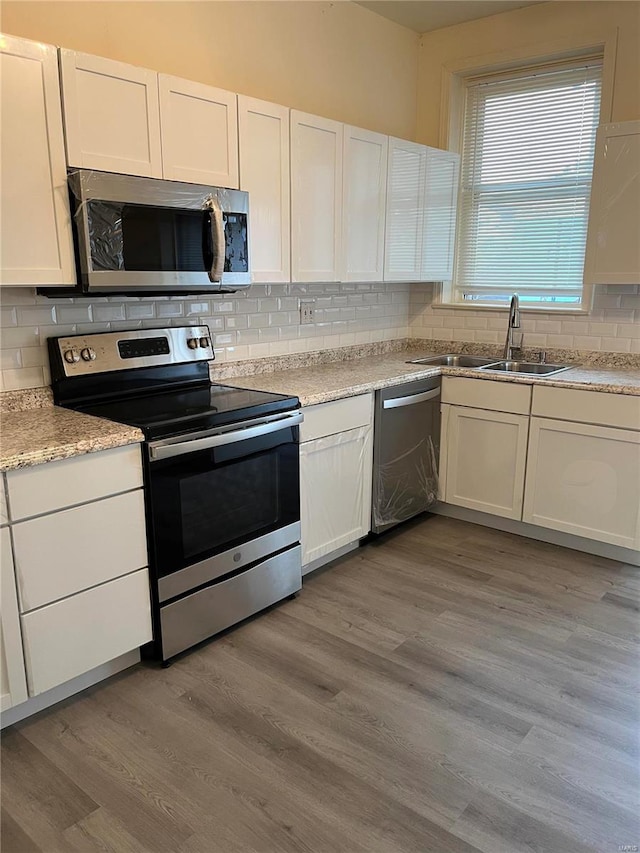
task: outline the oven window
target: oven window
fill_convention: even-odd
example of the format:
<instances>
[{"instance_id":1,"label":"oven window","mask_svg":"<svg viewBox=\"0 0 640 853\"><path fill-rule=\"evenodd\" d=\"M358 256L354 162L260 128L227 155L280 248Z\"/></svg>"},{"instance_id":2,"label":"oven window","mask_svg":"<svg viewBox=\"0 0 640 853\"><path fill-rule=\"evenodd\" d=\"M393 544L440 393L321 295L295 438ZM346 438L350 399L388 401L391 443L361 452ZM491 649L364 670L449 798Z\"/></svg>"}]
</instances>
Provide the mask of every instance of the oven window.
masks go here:
<instances>
[{"instance_id":1,"label":"oven window","mask_svg":"<svg viewBox=\"0 0 640 853\"><path fill-rule=\"evenodd\" d=\"M279 502L279 484L277 455L262 455L233 463L212 472L200 473L183 478L180 482L180 499L182 518L183 552L185 557L189 558L211 549L216 549L230 540L253 538L253 534L276 524L280 513Z\"/></svg>"},{"instance_id":2,"label":"oven window","mask_svg":"<svg viewBox=\"0 0 640 853\"><path fill-rule=\"evenodd\" d=\"M159 577L167 575L300 520L299 479L299 452L297 427L211 449L151 462L148 473L150 520L150 540L154 569Z\"/></svg>"}]
</instances>

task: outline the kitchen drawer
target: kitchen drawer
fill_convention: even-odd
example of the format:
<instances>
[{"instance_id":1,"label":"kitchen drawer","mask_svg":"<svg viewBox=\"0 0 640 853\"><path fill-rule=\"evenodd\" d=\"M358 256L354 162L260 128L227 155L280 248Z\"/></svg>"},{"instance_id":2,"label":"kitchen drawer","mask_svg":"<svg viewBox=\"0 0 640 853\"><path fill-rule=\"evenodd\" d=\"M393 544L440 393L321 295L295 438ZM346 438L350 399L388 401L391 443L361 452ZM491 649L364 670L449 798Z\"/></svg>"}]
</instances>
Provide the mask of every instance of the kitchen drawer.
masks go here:
<instances>
[{"instance_id":1,"label":"kitchen drawer","mask_svg":"<svg viewBox=\"0 0 640 853\"><path fill-rule=\"evenodd\" d=\"M65 682L144 644L152 639L148 573L146 568L22 616L21 620L29 694L34 696Z\"/></svg>"},{"instance_id":2,"label":"kitchen drawer","mask_svg":"<svg viewBox=\"0 0 640 853\"><path fill-rule=\"evenodd\" d=\"M640 397L602 392L552 387L534 387L533 394L532 414L548 418L616 427L640 431Z\"/></svg>"},{"instance_id":3,"label":"kitchen drawer","mask_svg":"<svg viewBox=\"0 0 640 853\"><path fill-rule=\"evenodd\" d=\"M147 555L143 491L138 490L23 522L13 524L14 552L21 612L26 612L138 569L148 564Z\"/></svg>"},{"instance_id":4,"label":"kitchen drawer","mask_svg":"<svg viewBox=\"0 0 640 853\"><path fill-rule=\"evenodd\" d=\"M300 441L304 442L371 424L373 415L373 394L365 394L357 396L329 402L304 408L304 421L300 429Z\"/></svg>"},{"instance_id":5,"label":"kitchen drawer","mask_svg":"<svg viewBox=\"0 0 640 853\"><path fill-rule=\"evenodd\" d=\"M441 399L442 403L481 409L527 415L530 411L531 397L531 385L526 385L481 379L458 377L443 377Z\"/></svg>"},{"instance_id":6,"label":"kitchen drawer","mask_svg":"<svg viewBox=\"0 0 640 853\"><path fill-rule=\"evenodd\" d=\"M6 473L11 517L13 521L87 502L142 486L141 450L139 444L134 444L66 459Z\"/></svg>"},{"instance_id":7,"label":"kitchen drawer","mask_svg":"<svg viewBox=\"0 0 640 853\"><path fill-rule=\"evenodd\" d=\"M0 525L5 525L8 521L8 511L5 492L5 475L0 473Z\"/></svg>"}]
</instances>

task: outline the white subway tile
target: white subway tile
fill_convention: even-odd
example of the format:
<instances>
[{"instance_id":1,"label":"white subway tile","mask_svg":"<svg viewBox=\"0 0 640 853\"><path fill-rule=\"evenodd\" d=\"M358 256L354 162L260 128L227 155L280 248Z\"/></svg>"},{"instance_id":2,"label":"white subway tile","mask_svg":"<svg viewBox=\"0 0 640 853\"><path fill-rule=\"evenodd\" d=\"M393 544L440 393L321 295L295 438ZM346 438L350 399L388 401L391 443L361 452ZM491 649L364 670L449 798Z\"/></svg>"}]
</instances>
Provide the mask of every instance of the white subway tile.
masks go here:
<instances>
[{"instance_id":1,"label":"white subway tile","mask_svg":"<svg viewBox=\"0 0 640 853\"><path fill-rule=\"evenodd\" d=\"M208 301L185 302L185 315L188 317L198 316L199 317L204 317L211 314L211 307ZM218 305L228 304L233 306L233 303L218 303ZM219 308L216 310L223 310ZM232 308L228 310L234 310Z\"/></svg>"},{"instance_id":2,"label":"white subway tile","mask_svg":"<svg viewBox=\"0 0 640 853\"><path fill-rule=\"evenodd\" d=\"M149 302L129 303L126 306L126 315L128 320L137 320L150 319L155 317L155 303L150 301Z\"/></svg>"},{"instance_id":3,"label":"white subway tile","mask_svg":"<svg viewBox=\"0 0 640 853\"><path fill-rule=\"evenodd\" d=\"M93 317L96 322L108 322L122 320L126 319L125 306L123 303L98 303L93 306Z\"/></svg>"},{"instance_id":4,"label":"white subway tile","mask_svg":"<svg viewBox=\"0 0 640 853\"><path fill-rule=\"evenodd\" d=\"M0 326L5 327L15 327L17 324L17 311L15 307L3 306L0 310Z\"/></svg>"},{"instance_id":5,"label":"white subway tile","mask_svg":"<svg viewBox=\"0 0 640 853\"><path fill-rule=\"evenodd\" d=\"M630 352L632 340L628 338L610 337L603 337L601 341L601 348L603 351L616 352Z\"/></svg>"},{"instance_id":6,"label":"white subway tile","mask_svg":"<svg viewBox=\"0 0 640 853\"><path fill-rule=\"evenodd\" d=\"M21 357L21 351L18 349L6 349L4 350L0 350L0 370L9 370L21 368L23 365Z\"/></svg>"},{"instance_id":7,"label":"white subway tile","mask_svg":"<svg viewBox=\"0 0 640 853\"><path fill-rule=\"evenodd\" d=\"M21 306L17 309L18 315L18 324L21 326L30 326L53 325L56 321L56 307L51 305L36 305L34 306Z\"/></svg>"},{"instance_id":8,"label":"white subway tile","mask_svg":"<svg viewBox=\"0 0 640 853\"><path fill-rule=\"evenodd\" d=\"M600 349L602 339L598 337L577 335L574 338L574 349L591 351Z\"/></svg>"},{"instance_id":9,"label":"white subway tile","mask_svg":"<svg viewBox=\"0 0 640 853\"><path fill-rule=\"evenodd\" d=\"M617 329L617 335L622 337L634 339L640 339L640 324L618 324Z\"/></svg>"},{"instance_id":10,"label":"white subway tile","mask_svg":"<svg viewBox=\"0 0 640 853\"><path fill-rule=\"evenodd\" d=\"M169 301L165 302L158 302L156 305L156 311L157 317L161 319L168 318L182 317L184 314L184 306L182 302L174 301Z\"/></svg>"},{"instance_id":11,"label":"white subway tile","mask_svg":"<svg viewBox=\"0 0 640 853\"><path fill-rule=\"evenodd\" d=\"M43 368L39 367L25 368L3 370L0 374L0 390L19 390L37 387L41 387L45 384Z\"/></svg>"}]
</instances>

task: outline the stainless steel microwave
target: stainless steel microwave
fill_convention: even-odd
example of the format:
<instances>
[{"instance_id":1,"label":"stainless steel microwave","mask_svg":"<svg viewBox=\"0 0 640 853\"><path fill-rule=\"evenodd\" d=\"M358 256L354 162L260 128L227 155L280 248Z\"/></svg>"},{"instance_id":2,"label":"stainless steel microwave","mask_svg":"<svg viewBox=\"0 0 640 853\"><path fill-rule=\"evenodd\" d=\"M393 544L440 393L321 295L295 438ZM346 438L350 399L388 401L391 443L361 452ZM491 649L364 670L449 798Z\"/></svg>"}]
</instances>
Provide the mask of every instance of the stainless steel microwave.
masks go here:
<instances>
[{"instance_id":1,"label":"stainless steel microwave","mask_svg":"<svg viewBox=\"0 0 640 853\"><path fill-rule=\"evenodd\" d=\"M75 294L107 294L182 295L236 291L251 284L248 225L249 201L247 192L172 181L87 170L73 170L68 177L73 222L78 284ZM60 294L60 290L46 290L49 295Z\"/></svg>"}]
</instances>

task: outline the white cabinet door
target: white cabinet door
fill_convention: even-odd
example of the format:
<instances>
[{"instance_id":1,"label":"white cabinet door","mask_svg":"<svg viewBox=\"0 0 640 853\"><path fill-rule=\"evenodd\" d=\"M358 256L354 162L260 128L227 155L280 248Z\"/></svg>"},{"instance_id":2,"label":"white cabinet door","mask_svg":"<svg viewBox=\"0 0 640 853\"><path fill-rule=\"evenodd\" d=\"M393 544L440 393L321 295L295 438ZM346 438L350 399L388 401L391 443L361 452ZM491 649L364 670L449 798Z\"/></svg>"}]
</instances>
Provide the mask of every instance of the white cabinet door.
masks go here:
<instances>
[{"instance_id":1,"label":"white cabinet door","mask_svg":"<svg viewBox=\"0 0 640 853\"><path fill-rule=\"evenodd\" d=\"M640 120L622 123L603 125L598 129L597 135L585 265L585 282L592 284L607 284L630 285L640 283Z\"/></svg>"},{"instance_id":2,"label":"white cabinet door","mask_svg":"<svg viewBox=\"0 0 640 853\"><path fill-rule=\"evenodd\" d=\"M291 111L291 190L292 242L292 281L339 281L342 222L343 125L337 122L299 112Z\"/></svg>"},{"instance_id":3,"label":"white cabinet door","mask_svg":"<svg viewBox=\"0 0 640 853\"><path fill-rule=\"evenodd\" d=\"M18 523L13 526L16 572L20 593L20 611L24 613L146 566L148 562L145 526L144 501L141 489Z\"/></svg>"},{"instance_id":4,"label":"white cabinet door","mask_svg":"<svg viewBox=\"0 0 640 853\"><path fill-rule=\"evenodd\" d=\"M0 711L27 700L27 692L20 623L19 619L10 535L8 528L1 528L0 533L0 590L2 610L0 621Z\"/></svg>"},{"instance_id":5,"label":"white cabinet door","mask_svg":"<svg viewBox=\"0 0 640 853\"><path fill-rule=\"evenodd\" d=\"M33 696L50 689L147 643L152 638L148 573L146 568L41 608L21 617L29 694Z\"/></svg>"},{"instance_id":6,"label":"white cabinet door","mask_svg":"<svg viewBox=\"0 0 640 853\"><path fill-rule=\"evenodd\" d=\"M422 258L421 281L445 281L453 279L453 271L460 164L460 155L453 152L429 148L426 155L426 178L422 246Z\"/></svg>"},{"instance_id":7,"label":"white cabinet door","mask_svg":"<svg viewBox=\"0 0 640 853\"><path fill-rule=\"evenodd\" d=\"M162 167L157 72L103 58L62 49L60 55L67 152L67 161L70 166L143 176L162 177Z\"/></svg>"},{"instance_id":8,"label":"white cabinet door","mask_svg":"<svg viewBox=\"0 0 640 853\"><path fill-rule=\"evenodd\" d=\"M443 438L445 445L441 458L446 460L445 487L445 502L488 513L519 520L522 514L525 468L527 448L528 416L454 406L450 406L447 421L447 431Z\"/></svg>"},{"instance_id":9,"label":"white cabinet door","mask_svg":"<svg viewBox=\"0 0 640 853\"><path fill-rule=\"evenodd\" d=\"M390 281L420 281L422 264L422 238L425 189L426 147L400 139L389 138L387 189L384 279Z\"/></svg>"},{"instance_id":10,"label":"white cabinet door","mask_svg":"<svg viewBox=\"0 0 640 853\"><path fill-rule=\"evenodd\" d=\"M370 529L372 470L372 430L369 425L306 442L300 445L302 556L303 567L324 556L367 535Z\"/></svg>"},{"instance_id":11,"label":"white cabinet door","mask_svg":"<svg viewBox=\"0 0 640 853\"><path fill-rule=\"evenodd\" d=\"M289 282L290 278L290 125L289 108L239 95L238 100L239 146L240 152L240 189L249 192L251 268L254 282Z\"/></svg>"},{"instance_id":12,"label":"white cabinet door","mask_svg":"<svg viewBox=\"0 0 640 853\"><path fill-rule=\"evenodd\" d=\"M533 417L531 423L523 520L533 524L632 549L640 548L640 432Z\"/></svg>"},{"instance_id":13,"label":"white cabinet door","mask_svg":"<svg viewBox=\"0 0 640 853\"><path fill-rule=\"evenodd\" d=\"M160 73L158 77L161 126L163 175L165 179L238 189L239 185L238 156L237 97L235 93Z\"/></svg>"},{"instance_id":14,"label":"white cabinet door","mask_svg":"<svg viewBox=\"0 0 640 853\"><path fill-rule=\"evenodd\" d=\"M0 100L3 108L0 135L0 284L14 286L33 286L75 284L75 273L66 171L56 47L4 35L0 44Z\"/></svg>"},{"instance_id":15,"label":"white cabinet door","mask_svg":"<svg viewBox=\"0 0 640 853\"><path fill-rule=\"evenodd\" d=\"M388 136L348 126L344 130L343 245L342 281L383 281L386 194L388 143Z\"/></svg>"}]
</instances>

